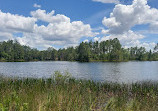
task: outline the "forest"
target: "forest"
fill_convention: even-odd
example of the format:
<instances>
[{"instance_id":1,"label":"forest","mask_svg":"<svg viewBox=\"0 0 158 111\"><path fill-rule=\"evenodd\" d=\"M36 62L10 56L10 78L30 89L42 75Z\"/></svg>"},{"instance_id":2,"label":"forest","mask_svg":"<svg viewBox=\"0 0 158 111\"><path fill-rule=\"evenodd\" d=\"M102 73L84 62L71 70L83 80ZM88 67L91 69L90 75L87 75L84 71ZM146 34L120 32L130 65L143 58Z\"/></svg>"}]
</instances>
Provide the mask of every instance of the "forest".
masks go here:
<instances>
[{"instance_id":1,"label":"forest","mask_svg":"<svg viewBox=\"0 0 158 111\"><path fill-rule=\"evenodd\" d=\"M117 38L109 40L100 42L97 41L93 42L94 41L87 42L83 42L78 45L79 46L73 47L64 48L57 50L52 47L48 48L47 50L43 50L41 51L35 48L30 48L32 47L22 45L18 42L15 40L11 40L0 42L0 61L8 62L12 62L35 61L78 61L82 62L101 61L117 61L115 62L128 61L136 60L141 61L157 61L158 59L158 43L155 47L155 48L148 51L143 47L139 47L123 48L123 47L120 42Z\"/></svg>"}]
</instances>

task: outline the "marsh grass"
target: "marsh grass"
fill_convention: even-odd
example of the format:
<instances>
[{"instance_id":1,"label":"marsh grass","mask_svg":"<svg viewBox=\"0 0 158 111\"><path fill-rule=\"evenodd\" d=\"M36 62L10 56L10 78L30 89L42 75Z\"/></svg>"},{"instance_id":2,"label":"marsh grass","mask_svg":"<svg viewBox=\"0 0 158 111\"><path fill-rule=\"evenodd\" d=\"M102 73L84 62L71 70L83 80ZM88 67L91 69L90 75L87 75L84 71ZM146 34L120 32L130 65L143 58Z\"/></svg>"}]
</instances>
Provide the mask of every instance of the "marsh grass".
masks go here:
<instances>
[{"instance_id":1,"label":"marsh grass","mask_svg":"<svg viewBox=\"0 0 158 111\"><path fill-rule=\"evenodd\" d=\"M0 77L0 111L96 111L94 110L101 111L103 110L108 111L153 111L158 110L158 83L144 82L138 83L127 85L128 84L106 83L100 83L89 80L77 80L71 77L69 73L65 73L64 75L57 71L52 78L44 79L25 78L19 79L15 79L4 77Z\"/></svg>"}]
</instances>

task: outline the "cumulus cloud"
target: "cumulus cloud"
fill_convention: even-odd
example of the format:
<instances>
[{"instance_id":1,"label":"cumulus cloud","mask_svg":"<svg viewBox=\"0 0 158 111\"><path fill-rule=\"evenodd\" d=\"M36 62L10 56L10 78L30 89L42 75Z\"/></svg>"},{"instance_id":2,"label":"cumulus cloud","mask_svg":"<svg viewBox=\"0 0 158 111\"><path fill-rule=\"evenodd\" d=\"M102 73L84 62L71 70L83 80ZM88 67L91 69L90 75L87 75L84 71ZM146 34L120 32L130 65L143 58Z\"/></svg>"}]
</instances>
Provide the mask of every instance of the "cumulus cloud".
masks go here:
<instances>
[{"instance_id":1,"label":"cumulus cloud","mask_svg":"<svg viewBox=\"0 0 158 111\"><path fill-rule=\"evenodd\" d=\"M123 46L125 48L136 47L134 46L141 47L145 47L149 52L149 50L154 48L156 44L157 43L151 42L152 43L148 42L140 42L141 38L142 39L146 37L140 34L136 33L134 33L134 32L130 30L130 31L127 32L123 34L112 34L108 36L104 36L102 39L101 37L101 41L105 41L111 39L118 38Z\"/></svg>"},{"instance_id":2,"label":"cumulus cloud","mask_svg":"<svg viewBox=\"0 0 158 111\"><path fill-rule=\"evenodd\" d=\"M36 21L36 19L34 18L21 16L8 13L3 13L0 9L0 31L8 32L8 31L12 32L16 31L14 32L21 32L19 31L26 32L33 32L34 28L34 25Z\"/></svg>"},{"instance_id":3,"label":"cumulus cloud","mask_svg":"<svg viewBox=\"0 0 158 111\"><path fill-rule=\"evenodd\" d=\"M95 36L94 41L99 41L100 39L100 37L96 37Z\"/></svg>"},{"instance_id":4,"label":"cumulus cloud","mask_svg":"<svg viewBox=\"0 0 158 111\"><path fill-rule=\"evenodd\" d=\"M49 47L53 45L68 46L73 46L77 45L82 37L95 37L94 41L100 40L98 41L106 40L114 38L118 38L124 46L139 45L137 46L153 47L151 46L155 43L141 43L140 40L144 38L145 38L145 36L137 32L132 31L132 27L136 26L137 25L148 24L150 29L150 32L157 32L158 28L158 9L152 8L147 4L147 0L134 0L132 4L128 5L116 4L114 9L109 18L105 17L102 21L103 24L106 28L102 30L102 34L106 35L105 36L101 38L96 37L96 31L95 34L92 30L91 26L89 24L85 24L81 21L73 21L68 17L62 14L55 14L55 11L53 10L50 12L46 12L46 10L42 10L40 9L33 11L30 12L31 17L27 17L15 14L7 13L0 11L0 40L17 39L21 44L25 45L29 45L32 47L40 48L44 48ZM104 1L104 3L116 3L117 0L92 0L95 1ZM49 25L38 25L37 21L42 21L47 23ZM15 37L14 34L19 32L22 33L23 37Z\"/></svg>"},{"instance_id":5,"label":"cumulus cloud","mask_svg":"<svg viewBox=\"0 0 158 111\"><path fill-rule=\"evenodd\" d=\"M3 13L1 10L0 13L0 39L1 41L11 39L16 39L23 45L28 45L32 47L41 48L41 49L44 48L49 47L53 45L66 46L70 46L70 45L74 46L78 44L80 39L83 37L94 37L95 35L95 33L93 33L90 25L89 24L85 24L81 21L70 21L70 18L64 15L60 14L55 15L55 11L50 11L52 12L48 13L44 10L37 9L39 10L33 11L31 13L32 17L27 17L19 15L15 15L10 13ZM36 23L40 20L48 23L48 25L39 25ZM21 33L24 35L21 37L17 37L13 35L17 33Z\"/></svg>"},{"instance_id":6,"label":"cumulus cloud","mask_svg":"<svg viewBox=\"0 0 158 111\"><path fill-rule=\"evenodd\" d=\"M0 30L0 40L3 41L12 40L13 39L13 35L12 34L5 32L1 32Z\"/></svg>"},{"instance_id":7,"label":"cumulus cloud","mask_svg":"<svg viewBox=\"0 0 158 111\"><path fill-rule=\"evenodd\" d=\"M132 4L133 5L124 5L120 4L116 5L113 11L110 15L110 18L106 18L105 16L102 22L105 26L109 28L108 32L114 34L121 34L128 31L133 27L136 25L146 24L150 24L151 26L158 22L158 10L154 8L152 8L147 4L147 0L134 0Z\"/></svg>"},{"instance_id":8,"label":"cumulus cloud","mask_svg":"<svg viewBox=\"0 0 158 111\"><path fill-rule=\"evenodd\" d=\"M40 26L36 26L35 31L36 33L40 34L43 38L43 39L51 41L66 41L70 43L77 43L80 38L84 36L94 37L93 36L93 32L92 34L90 25L86 25L84 24L80 21L75 21L71 23L69 22L54 23L53 25L53 23L49 23L48 26L43 26L45 25Z\"/></svg>"},{"instance_id":9,"label":"cumulus cloud","mask_svg":"<svg viewBox=\"0 0 158 111\"><path fill-rule=\"evenodd\" d=\"M33 7L37 8L41 8L41 5L39 5L35 3L33 6Z\"/></svg>"},{"instance_id":10,"label":"cumulus cloud","mask_svg":"<svg viewBox=\"0 0 158 111\"><path fill-rule=\"evenodd\" d=\"M111 34L108 36L103 37L101 40L102 41L108 40L111 39L117 38L121 41L123 45L128 44L128 42L134 41L132 42L139 40L139 39L143 39L145 37L143 35L134 33L133 31L129 30L128 32L121 34Z\"/></svg>"},{"instance_id":11,"label":"cumulus cloud","mask_svg":"<svg viewBox=\"0 0 158 111\"><path fill-rule=\"evenodd\" d=\"M121 40L124 44L127 44L129 42L135 42L143 38L144 38L144 36L131 30L134 26L138 25L149 24L150 30L158 29L158 9L152 8L147 4L147 0L133 0L133 3L130 5L117 4L113 10L113 12L111 13L109 18L105 17L104 18L102 21L103 25L106 26L107 29L105 30L104 28L102 31L103 34L108 34L110 35L103 38L104 39L112 38L116 37Z\"/></svg>"},{"instance_id":12,"label":"cumulus cloud","mask_svg":"<svg viewBox=\"0 0 158 111\"><path fill-rule=\"evenodd\" d=\"M70 22L70 18L64 15L60 14L55 15L54 16L55 12L53 9L50 13L46 13L46 10L43 10L39 9L35 11L30 12L32 13L31 14L33 17L46 22L51 23L57 23L66 22Z\"/></svg>"},{"instance_id":13,"label":"cumulus cloud","mask_svg":"<svg viewBox=\"0 0 158 111\"><path fill-rule=\"evenodd\" d=\"M120 3L119 0L91 0L95 2L108 3L112 3L116 4Z\"/></svg>"},{"instance_id":14,"label":"cumulus cloud","mask_svg":"<svg viewBox=\"0 0 158 111\"><path fill-rule=\"evenodd\" d=\"M88 44L89 40L87 39L86 39L82 42L86 43L87 42Z\"/></svg>"},{"instance_id":15,"label":"cumulus cloud","mask_svg":"<svg viewBox=\"0 0 158 111\"><path fill-rule=\"evenodd\" d=\"M156 47L156 43L153 42L149 43L145 42L141 42L138 40L135 41L127 42L125 46L123 47L128 48L129 48L133 46L141 47L145 47L148 52L151 48L151 50L154 49L155 45Z\"/></svg>"},{"instance_id":16,"label":"cumulus cloud","mask_svg":"<svg viewBox=\"0 0 158 111\"><path fill-rule=\"evenodd\" d=\"M60 41L65 44L62 45L71 44L76 44L78 43L80 38L85 36L88 37L93 37L95 35L92 31L91 26L88 24L84 24L84 23L80 21L76 21L70 22L70 18L64 15L60 14L55 15L55 11L51 11L50 13L46 13L46 12L47 11L38 9L38 10L31 12L31 15L35 18L39 20L40 20L50 23L46 26L42 25L40 26L36 25L35 28L35 33L39 34L44 40L51 41Z\"/></svg>"}]
</instances>

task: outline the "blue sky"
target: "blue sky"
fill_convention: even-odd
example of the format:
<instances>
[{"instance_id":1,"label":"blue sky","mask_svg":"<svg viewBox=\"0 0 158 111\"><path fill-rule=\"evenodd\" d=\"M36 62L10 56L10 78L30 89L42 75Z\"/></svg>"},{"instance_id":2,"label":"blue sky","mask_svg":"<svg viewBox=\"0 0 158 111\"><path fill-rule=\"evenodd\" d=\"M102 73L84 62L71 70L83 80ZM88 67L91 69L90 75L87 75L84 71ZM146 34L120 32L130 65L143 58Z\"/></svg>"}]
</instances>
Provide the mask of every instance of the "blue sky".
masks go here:
<instances>
[{"instance_id":1,"label":"blue sky","mask_svg":"<svg viewBox=\"0 0 158 111\"><path fill-rule=\"evenodd\" d=\"M14 27L8 25L1 31L0 29L0 35L1 41L9 39L17 39L21 44L26 45L30 45L31 47L35 47L39 49L44 49L51 46L58 48L71 46L75 46L81 41L94 39L100 41L110 39L116 37L120 38L121 43L125 46L135 46L133 45L143 46L151 48L155 45L153 44L158 42L157 25L156 26L152 23L158 24L158 20L157 16L153 17L153 20L148 20L150 15L145 12L141 12L136 16L140 16L142 23L135 18L131 19L133 20L131 25L129 19L122 15L124 13L122 10L118 11L114 11L115 7L121 4L125 6L119 6L118 8L124 7L129 5L134 6L133 0L120 0L119 4L113 3L104 3L101 1L108 1L106 0L48 0L0 0L0 9L2 14L4 14L3 20L0 18L4 22L6 18L8 13L12 15L12 17L17 16L24 17L22 18L17 17L17 22L8 17L7 24L11 23L16 24L22 22L20 26L20 24ZM72 27L67 31L72 32L69 34L61 25L63 23L58 23L57 26L52 25L57 23L53 21L50 21L51 17L45 20L43 16L48 16L46 15L52 11L54 9L55 13L49 16L55 16L57 20L56 14L60 14L60 17L57 17L61 20L66 20L67 24L69 24L64 27ZM135 0L137 5L142 5L145 9L151 13L153 8L158 9L158 0L148 0L148 4L144 4L146 0L140 0L141 2L139 4L139 0ZM31 27L33 31L28 33L29 29L26 29L24 25L27 23L30 24L33 24L27 28ZM118 20L119 16L125 18L126 22L130 24L126 24ZM48 30L50 31L52 30L56 32L45 35ZM31 17L31 20L22 20L27 17ZM75 32L73 28L77 27L79 31ZM34 4L40 5L42 7L34 7ZM145 20L141 18L142 15L146 15ZM121 33L113 31L113 30L123 29L118 31ZM60 34L62 30L66 31L64 34ZM114 13L113 17L110 16L110 13ZM127 30L121 28L127 26ZM157 10L153 13L158 15ZM146 6L150 6L150 9L146 8ZM10 36L5 38L6 34ZM35 12L35 13L31 15L31 12ZM117 25L123 24L121 27ZM37 30L33 30L36 26ZM76 36L76 38L70 37L72 36ZM33 18L38 19L33 21ZM76 22L75 25L71 22ZM41 27L42 24L46 27ZM41 13L45 15L40 16ZM69 17L70 22L67 20ZM81 21L82 25L78 22ZM34 36L40 36L35 38ZM125 38L121 38L122 35ZM133 39L132 36L136 36ZM58 25L61 26L59 29ZM48 29L48 24L50 26ZM117 1L119 0L115 0L113 1ZM126 44L128 41L128 45ZM46 12L41 11L43 10ZM22 30L27 30L27 31Z\"/></svg>"},{"instance_id":2,"label":"blue sky","mask_svg":"<svg viewBox=\"0 0 158 111\"><path fill-rule=\"evenodd\" d=\"M63 14L71 18L72 21L80 21L80 20L84 22L84 23L91 23L93 26L93 22L91 21L89 22L88 20L92 19L96 20L98 19L102 20L105 15L109 16L109 14L112 10L114 8L115 4L106 4L93 2L90 0L46 0L25 0L0 0L0 9L4 12L8 12L13 14L17 14L26 16L30 16L30 12L37 9L38 8L33 7L33 6L35 3L41 5L41 9L45 10L49 12L53 10L58 14ZM101 25L101 21L98 22L98 24ZM97 15L100 13L101 13L98 18ZM94 21L95 26L96 25L96 21ZM96 15L96 19L95 18L92 18L95 17Z\"/></svg>"}]
</instances>

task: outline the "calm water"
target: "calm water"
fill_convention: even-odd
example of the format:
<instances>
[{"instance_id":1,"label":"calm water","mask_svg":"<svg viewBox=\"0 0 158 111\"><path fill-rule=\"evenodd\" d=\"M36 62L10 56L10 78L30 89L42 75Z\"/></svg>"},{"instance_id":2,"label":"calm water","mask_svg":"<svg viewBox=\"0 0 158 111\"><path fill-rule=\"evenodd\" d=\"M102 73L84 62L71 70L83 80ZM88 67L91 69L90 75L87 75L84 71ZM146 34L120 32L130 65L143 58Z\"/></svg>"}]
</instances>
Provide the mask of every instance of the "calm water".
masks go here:
<instances>
[{"instance_id":1,"label":"calm water","mask_svg":"<svg viewBox=\"0 0 158 111\"><path fill-rule=\"evenodd\" d=\"M121 82L128 83L147 80L154 81L158 81L158 62L122 62L118 63L108 62L95 62L89 63L69 62L62 62L56 61L58 62L0 62L0 74L8 76L29 77L35 77L40 78L45 77L43 78L51 77L55 70L56 71L60 71L62 72L67 71L71 73L73 77L86 79L90 79L98 81L118 82L123 83Z\"/></svg>"}]
</instances>

